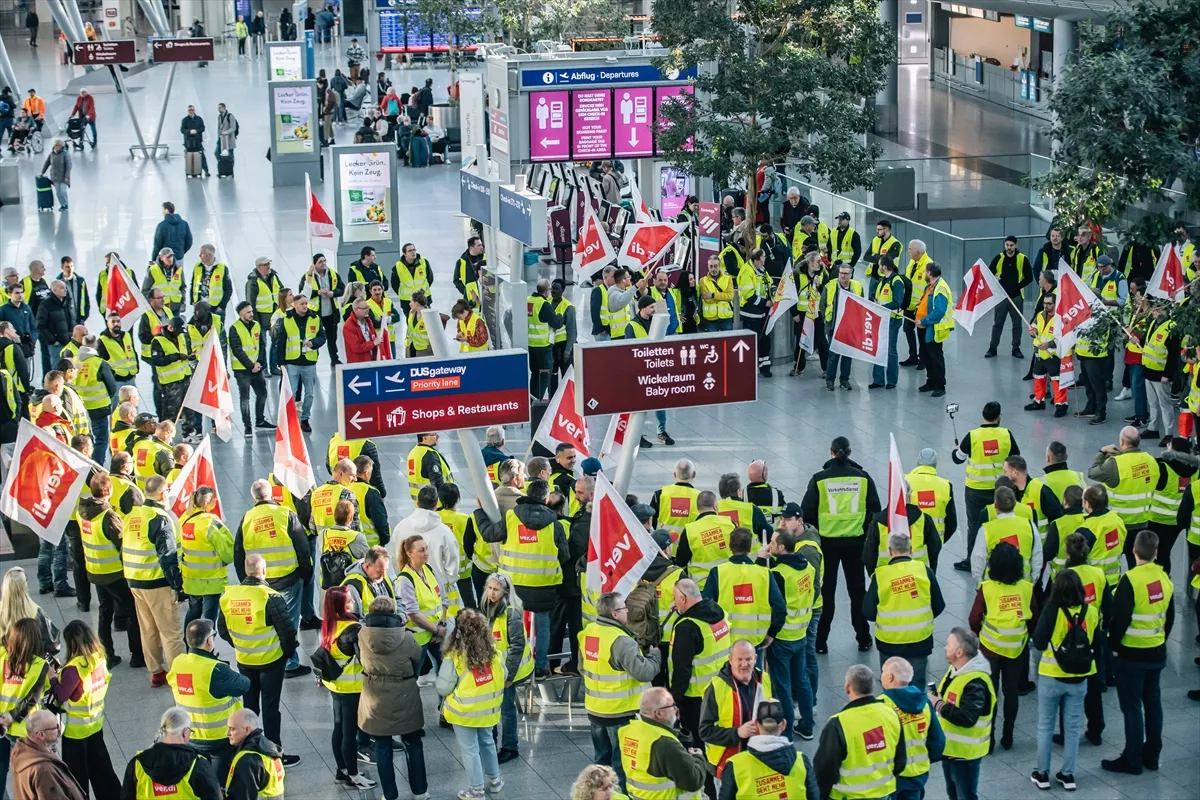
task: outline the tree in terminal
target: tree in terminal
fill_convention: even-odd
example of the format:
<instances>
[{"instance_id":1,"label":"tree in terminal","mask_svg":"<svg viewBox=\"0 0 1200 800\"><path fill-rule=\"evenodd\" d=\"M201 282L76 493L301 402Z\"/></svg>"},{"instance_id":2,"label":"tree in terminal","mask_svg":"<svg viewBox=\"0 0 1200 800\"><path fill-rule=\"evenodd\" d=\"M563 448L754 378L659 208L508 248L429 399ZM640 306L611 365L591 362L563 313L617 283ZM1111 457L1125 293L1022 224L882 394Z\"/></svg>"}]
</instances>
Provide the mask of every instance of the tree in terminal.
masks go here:
<instances>
[{"instance_id":1,"label":"tree in terminal","mask_svg":"<svg viewBox=\"0 0 1200 800\"><path fill-rule=\"evenodd\" d=\"M612 37L628 31L628 24L620 0L497 0L484 6L492 28L502 31L506 43L532 51L538 41L550 41L570 44L572 40L591 37ZM448 2L453 0L432 0L438 2Z\"/></svg>"},{"instance_id":2,"label":"tree in terminal","mask_svg":"<svg viewBox=\"0 0 1200 800\"><path fill-rule=\"evenodd\" d=\"M882 149L864 138L874 125L874 95L884 86L886 65L896 57L895 30L879 20L877 3L866 0L802 0L785 4L766 0L654 0L654 28L668 54L657 62L661 70L698 66L693 103L668 105L661 113L657 137L666 158L693 176L710 176L719 187L746 182L750 220L756 219L756 170L762 165L788 161L790 174L823 178L836 193L874 185L874 163Z\"/></svg>"}]
</instances>

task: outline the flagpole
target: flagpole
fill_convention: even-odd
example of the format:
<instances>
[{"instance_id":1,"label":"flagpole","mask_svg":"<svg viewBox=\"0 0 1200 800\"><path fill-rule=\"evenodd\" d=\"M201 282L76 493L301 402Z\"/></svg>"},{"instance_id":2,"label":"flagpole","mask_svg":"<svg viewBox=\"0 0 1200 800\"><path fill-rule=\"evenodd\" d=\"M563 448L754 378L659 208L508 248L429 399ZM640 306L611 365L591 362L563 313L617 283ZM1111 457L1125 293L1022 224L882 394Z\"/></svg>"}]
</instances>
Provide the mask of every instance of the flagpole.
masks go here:
<instances>
[{"instance_id":1,"label":"flagpole","mask_svg":"<svg viewBox=\"0 0 1200 800\"><path fill-rule=\"evenodd\" d=\"M630 413L626 429L627 441L620 454L613 484L620 497L625 497L631 478L637 448L628 436L641 436L641 432L646 416L646 411ZM648 341L660 341L666 338L666 333L670 318L667 313L655 310L647 336Z\"/></svg>"}]
</instances>

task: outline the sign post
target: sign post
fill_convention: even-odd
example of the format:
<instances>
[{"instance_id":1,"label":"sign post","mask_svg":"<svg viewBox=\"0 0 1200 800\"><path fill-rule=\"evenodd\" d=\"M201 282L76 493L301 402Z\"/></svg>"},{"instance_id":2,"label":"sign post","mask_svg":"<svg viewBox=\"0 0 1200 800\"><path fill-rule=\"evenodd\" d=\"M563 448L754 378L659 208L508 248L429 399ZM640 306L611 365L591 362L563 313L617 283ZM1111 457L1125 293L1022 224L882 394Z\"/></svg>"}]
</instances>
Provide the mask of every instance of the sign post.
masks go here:
<instances>
[{"instance_id":1,"label":"sign post","mask_svg":"<svg viewBox=\"0 0 1200 800\"><path fill-rule=\"evenodd\" d=\"M73 45L73 55L74 63L78 66L100 66L138 63L135 40L113 40L80 42Z\"/></svg>"}]
</instances>

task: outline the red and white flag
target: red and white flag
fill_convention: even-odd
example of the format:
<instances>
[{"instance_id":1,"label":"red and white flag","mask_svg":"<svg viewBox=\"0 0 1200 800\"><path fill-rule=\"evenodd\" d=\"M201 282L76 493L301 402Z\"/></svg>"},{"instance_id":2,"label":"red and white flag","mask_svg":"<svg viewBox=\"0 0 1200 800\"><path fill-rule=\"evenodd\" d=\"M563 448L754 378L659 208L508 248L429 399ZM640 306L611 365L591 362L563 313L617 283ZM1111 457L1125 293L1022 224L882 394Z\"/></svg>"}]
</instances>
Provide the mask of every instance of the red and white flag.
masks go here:
<instances>
[{"instance_id":1,"label":"red and white flag","mask_svg":"<svg viewBox=\"0 0 1200 800\"><path fill-rule=\"evenodd\" d=\"M611 262L616 257L612 245L591 203L585 202L583 206L583 220L572 258L572 266L578 278L582 280L590 278L592 274Z\"/></svg>"},{"instance_id":2,"label":"red and white flag","mask_svg":"<svg viewBox=\"0 0 1200 800\"><path fill-rule=\"evenodd\" d=\"M618 265L644 273L668 251L682 232L687 229L689 223L659 222L653 222L627 226L622 243L617 256Z\"/></svg>"},{"instance_id":3,"label":"red and white flag","mask_svg":"<svg viewBox=\"0 0 1200 800\"><path fill-rule=\"evenodd\" d=\"M629 431L629 413L612 414L599 457L602 463L608 468L614 467L618 463L621 454L630 436ZM635 441L632 445L635 451L635 458L640 447L640 441Z\"/></svg>"},{"instance_id":4,"label":"red and white flag","mask_svg":"<svg viewBox=\"0 0 1200 800\"><path fill-rule=\"evenodd\" d=\"M866 361L874 365L886 366L890 333L889 322L890 311L882 306L864 299L849 291L839 291L834 328L829 344L829 351L838 355Z\"/></svg>"},{"instance_id":5,"label":"red and white flag","mask_svg":"<svg viewBox=\"0 0 1200 800\"><path fill-rule=\"evenodd\" d=\"M638 520L623 498L601 472L595 476L595 493L593 498L587 561L586 584L588 590L598 595L608 592L617 592L625 595L635 586L660 551L650 534ZM585 649L592 645L586 640Z\"/></svg>"},{"instance_id":6,"label":"red and white flag","mask_svg":"<svg viewBox=\"0 0 1200 800\"><path fill-rule=\"evenodd\" d=\"M1187 283L1179 254L1173 246L1166 243L1163 247L1154 272L1147 286L1147 295L1174 301L1184 289Z\"/></svg>"},{"instance_id":7,"label":"red and white flag","mask_svg":"<svg viewBox=\"0 0 1200 800\"><path fill-rule=\"evenodd\" d=\"M197 447L176 478L170 485L166 493L166 506L178 518L182 518L190 508L191 495L200 487L207 486L217 490L216 478L211 447L211 437L206 435ZM218 490L216 494L216 505L212 513L219 517L224 517Z\"/></svg>"},{"instance_id":8,"label":"red and white flag","mask_svg":"<svg viewBox=\"0 0 1200 800\"><path fill-rule=\"evenodd\" d=\"M629 181L631 199L631 203L633 207L634 211L635 222L641 224L655 222L655 219L643 199L640 190L635 179Z\"/></svg>"},{"instance_id":9,"label":"red and white flag","mask_svg":"<svg viewBox=\"0 0 1200 800\"><path fill-rule=\"evenodd\" d=\"M200 355L187 392L183 401L183 407L193 410L213 420L215 433L225 442L232 439L232 415L233 407L228 375L219 341L217 327L212 327Z\"/></svg>"},{"instance_id":10,"label":"red and white flag","mask_svg":"<svg viewBox=\"0 0 1200 800\"><path fill-rule=\"evenodd\" d=\"M307 202L308 235L310 239L318 240L323 244L327 243L333 245L335 249L341 234L332 219L315 195L312 190L310 178L306 172L305 183Z\"/></svg>"},{"instance_id":11,"label":"red and white flag","mask_svg":"<svg viewBox=\"0 0 1200 800\"><path fill-rule=\"evenodd\" d=\"M1060 358L1060 364L1058 381L1060 389L1066 389L1076 384L1075 356L1073 350Z\"/></svg>"},{"instance_id":12,"label":"red and white flag","mask_svg":"<svg viewBox=\"0 0 1200 800\"><path fill-rule=\"evenodd\" d=\"M764 336L770 334L778 320L785 317L789 311L798 305L798 297L793 273L789 270L784 273L776 286L764 332Z\"/></svg>"},{"instance_id":13,"label":"red and white flag","mask_svg":"<svg viewBox=\"0 0 1200 800\"><path fill-rule=\"evenodd\" d=\"M1061 359L1075 344L1081 327L1094 318L1093 305L1100 302L1094 292L1070 268L1060 265L1058 272L1058 282L1054 321L1054 328L1057 346L1057 354Z\"/></svg>"},{"instance_id":14,"label":"red and white flag","mask_svg":"<svg viewBox=\"0 0 1200 800\"><path fill-rule=\"evenodd\" d=\"M142 315L150 310L149 304L120 261L114 261L108 272L107 297L107 312L119 314L122 327L126 330L133 330L133 326L139 321Z\"/></svg>"},{"instance_id":15,"label":"red and white flag","mask_svg":"<svg viewBox=\"0 0 1200 800\"><path fill-rule=\"evenodd\" d=\"M273 466L273 475L297 497L302 497L316 485L315 476L300 426L296 400L291 388L286 367L282 367L279 405Z\"/></svg>"},{"instance_id":16,"label":"red and white flag","mask_svg":"<svg viewBox=\"0 0 1200 800\"><path fill-rule=\"evenodd\" d=\"M904 474L893 432L890 436L890 454L889 458L887 524L889 535L899 533L910 534L907 510L907 499L904 486Z\"/></svg>"},{"instance_id":17,"label":"red and white flag","mask_svg":"<svg viewBox=\"0 0 1200 800\"><path fill-rule=\"evenodd\" d=\"M955 305L954 314L954 322L972 336L975 323L996 306L1005 300L1006 294L999 282L986 263L980 259L975 262L964 277L964 289Z\"/></svg>"},{"instance_id":18,"label":"red and white flag","mask_svg":"<svg viewBox=\"0 0 1200 800\"><path fill-rule=\"evenodd\" d=\"M533 438L549 450L553 452L559 443L571 444L583 458L590 457L590 440L586 421L576 410L575 386L573 366L568 369L557 390L547 407Z\"/></svg>"},{"instance_id":19,"label":"red and white flag","mask_svg":"<svg viewBox=\"0 0 1200 800\"><path fill-rule=\"evenodd\" d=\"M0 497L0 513L28 527L41 538L55 546L60 542L66 525L76 508L78 498L95 463L49 433L22 418L19 425L14 451Z\"/></svg>"}]
</instances>

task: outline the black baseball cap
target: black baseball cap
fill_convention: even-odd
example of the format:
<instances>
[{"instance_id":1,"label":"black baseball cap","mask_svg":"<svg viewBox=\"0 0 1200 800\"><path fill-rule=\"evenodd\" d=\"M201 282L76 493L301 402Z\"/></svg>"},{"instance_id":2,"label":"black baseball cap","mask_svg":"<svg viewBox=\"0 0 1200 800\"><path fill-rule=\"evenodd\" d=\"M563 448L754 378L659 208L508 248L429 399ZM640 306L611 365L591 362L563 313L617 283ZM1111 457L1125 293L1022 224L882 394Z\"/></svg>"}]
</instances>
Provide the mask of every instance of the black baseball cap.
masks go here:
<instances>
[{"instance_id":1,"label":"black baseball cap","mask_svg":"<svg viewBox=\"0 0 1200 800\"><path fill-rule=\"evenodd\" d=\"M797 518L802 516L802 511L800 505L794 502L790 502L786 504L781 513L782 518Z\"/></svg>"}]
</instances>

